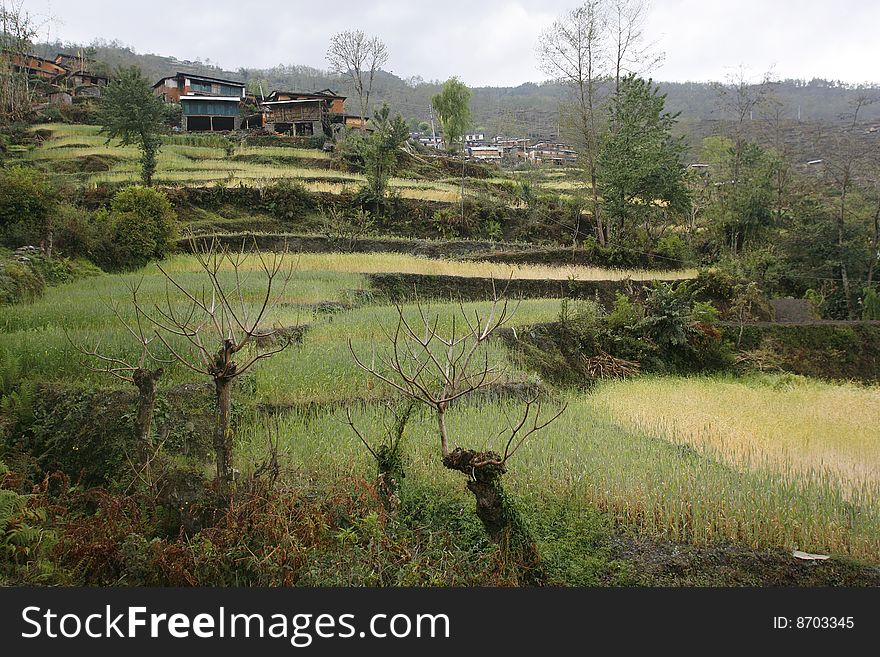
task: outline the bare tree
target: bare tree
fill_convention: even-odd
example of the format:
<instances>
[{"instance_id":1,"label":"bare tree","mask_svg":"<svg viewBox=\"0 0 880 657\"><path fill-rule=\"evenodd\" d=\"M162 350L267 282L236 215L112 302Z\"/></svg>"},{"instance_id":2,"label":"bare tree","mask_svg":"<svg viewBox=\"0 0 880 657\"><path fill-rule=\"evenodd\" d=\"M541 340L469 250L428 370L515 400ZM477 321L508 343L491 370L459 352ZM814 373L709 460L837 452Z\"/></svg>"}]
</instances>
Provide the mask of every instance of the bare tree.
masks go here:
<instances>
[{"instance_id":1,"label":"bare tree","mask_svg":"<svg viewBox=\"0 0 880 657\"><path fill-rule=\"evenodd\" d=\"M103 372L135 386L138 391L138 401L135 422L135 436L138 453L136 464L129 459L136 478L155 494L160 477L153 470L152 464L161 448L161 442L158 446L153 442L152 429L158 383L165 370L161 367L149 368L148 363L167 363L172 361L158 359L150 352L150 345L156 338L146 317L141 309L138 297L140 283L130 283L128 288L134 313L134 321L128 321L117 303L111 305L112 312L128 333L139 345L140 351L136 360L132 361L102 353L99 343L89 348L74 343L68 334L68 339L75 348L99 364L89 368L95 371Z\"/></svg>"},{"instance_id":2,"label":"bare tree","mask_svg":"<svg viewBox=\"0 0 880 657\"><path fill-rule=\"evenodd\" d=\"M534 543L502 488L501 477L507 470L508 461L515 455L529 437L560 416L565 407L542 418L541 401L537 395L526 401L521 415L497 434L505 446L502 454L459 447L450 450L446 415L451 403L498 383L506 375L504 370L490 363L485 345L492 335L509 323L515 311L502 294L496 292L493 283L493 297L488 312L466 311L463 306L453 318L450 331L444 334L439 327L439 316L431 316L420 303L416 303L417 319L410 320L401 306L397 306L398 320L393 332L387 332L388 350L383 355L374 351L368 360L358 355L350 342L349 347L357 365L407 398L425 405L432 410L436 418L440 453L443 465L466 475L468 488L475 497L477 513L491 539L512 552L520 563L531 564L537 557Z\"/></svg>"},{"instance_id":3,"label":"bare tree","mask_svg":"<svg viewBox=\"0 0 880 657\"><path fill-rule=\"evenodd\" d=\"M361 128L365 129L365 123L369 110L369 101L376 72L388 62L388 53L386 45L376 36L367 37L362 30L348 30L336 34L332 37L326 56L332 71L346 77L358 96L360 110Z\"/></svg>"},{"instance_id":4,"label":"bare tree","mask_svg":"<svg viewBox=\"0 0 880 657\"><path fill-rule=\"evenodd\" d=\"M249 371L259 362L284 350L292 341L291 332L267 328L264 323L284 294L293 272L293 263L286 267L287 252L266 254L255 248L253 255L244 251L234 252L213 241L209 243L193 241L192 246L197 261L208 283L199 291L190 290L162 265L157 266L166 279L165 303L154 305L148 316L155 326L155 333L176 360L192 371L210 377L215 385L216 407L214 442L218 482L225 490L230 485L233 473L233 436L230 428L232 382ZM251 278L246 266L250 258L256 259L258 274L261 278L258 298L254 304L247 300L245 287ZM263 351L256 342L271 335L278 339ZM181 341L185 344L183 349L174 343Z\"/></svg>"},{"instance_id":5,"label":"bare tree","mask_svg":"<svg viewBox=\"0 0 880 657\"><path fill-rule=\"evenodd\" d=\"M598 162L604 118L603 109L610 92L602 87L614 82L609 95L618 94L622 77L628 74L642 74L653 68L662 60L653 43L645 42L644 27L650 5L648 0L589 0L582 5L563 14L547 29L542 32L536 49L539 66L547 74L570 87L572 91L572 102L560 109L566 120L566 125L582 155L591 187L591 210L596 237L603 245L611 239L611 224L601 217L601 192L598 185Z\"/></svg>"},{"instance_id":6,"label":"bare tree","mask_svg":"<svg viewBox=\"0 0 880 657\"><path fill-rule=\"evenodd\" d=\"M0 5L0 108L2 115L11 120L18 120L25 116L30 110L35 89L31 83L26 65L35 39L39 30L35 17L25 9L23 0L4 1Z\"/></svg>"},{"instance_id":7,"label":"bare tree","mask_svg":"<svg viewBox=\"0 0 880 657\"><path fill-rule=\"evenodd\" d=\"M642 75L657 67L663 61L663 54L655 50L655 43L645 41L644 29L650 7L649 0L609 0L609 5L606 10L607 14L607 29L609 33L611 63L610 67L613 73L615 94L619 93L621 78L627 74Z\"/></svg>"},{"instance_id":8,"label":"bare tree","mask_svg":"<svg viewBox=\"0 0 880 657\"><path fill-rule=\"evenodd\" d=\"M536 50L540 68L547 74L571 88L573 99L569 106L569 118L577 146L581 153L591 187L591 209L596 237L603 245L608 236L600 214L601 206L598 185L597 163L599 154L600 106L600 85L608 76L606 51L607 35L607 22L599 0L591 0L564 14L541 34Z\"/></svg>"},{"instance_id":9,"label":"bare tree","mask_svg":"<svg viewBox=\"0 0 880 657\"><path fill-rule=\"evenodd\" d=\"M831 198L836 202L834 217L837 236L837 245L838 263L843 291L846 299L848 319L856 319L856 311L851 288L847 264L846 223L851 211L850 205L852 193L861 180L862 168L866 167L871 157L876 157L876 144L869 140L860 138L858 120L862 110L876 99L866 94L861 94L853 100L851 113L845 119L843 127L834 133L827 147L828 152L824 161L824 170L835 196ZM875 216L875 230L877 225Z\"/></svg>"},{"instance_id":10,"label":"bare tree","mask_svg":"<svg viewBox=\"0 0 880 657\"><path fill-rule=\"evenodd\" d=\"M743 156L750 137L749 123L754 120L755 111L761 108L767 101L773 87L771 80L771 72L765 73L757 83L752 80L744 67L739 67L737 71L728 75L725 83L714 83L718 107L724 117L728 120L733 143L732 184L736 185L740 182Z\"/></svg>"}]
</instances>

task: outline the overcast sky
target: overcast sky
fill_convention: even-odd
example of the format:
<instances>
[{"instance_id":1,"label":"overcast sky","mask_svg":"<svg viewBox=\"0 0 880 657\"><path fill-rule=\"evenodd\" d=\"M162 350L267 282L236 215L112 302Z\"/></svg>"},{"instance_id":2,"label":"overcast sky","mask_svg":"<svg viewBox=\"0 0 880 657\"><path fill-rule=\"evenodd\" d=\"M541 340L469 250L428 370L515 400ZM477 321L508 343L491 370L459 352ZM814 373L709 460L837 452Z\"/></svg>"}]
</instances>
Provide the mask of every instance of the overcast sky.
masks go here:
<instances>
[{"instance_id":1,"label":"overcast sky","mask_svg":"<svg viewBox=\"0 0 880 657\"><path fill-rule=\"evenodd\" d=\"M403 78L419 75L428 80L458 76L471 86L507 86L545 79L536 66L534 51L538 35L558 14L576 5L576 0L445 0L426 3L413 0L335 0L328 2L292 0L209 0L151 0L142 3L123 0L24 0L25 7L33 13L53 17L43 34L53 39L87 43L96 38L117 39L138 51L213 62L227 69L270 67L279 64L303 64L326 69L325 53L330 34L355 27L382 37L390 51L388 69ZM646 33L666 58L652 74L656 80L721 80L740 65L756 77L771 68L776 77L840 79L849 82L880 82L880 0L653 0Z\"/></svg>"}]
</instances>

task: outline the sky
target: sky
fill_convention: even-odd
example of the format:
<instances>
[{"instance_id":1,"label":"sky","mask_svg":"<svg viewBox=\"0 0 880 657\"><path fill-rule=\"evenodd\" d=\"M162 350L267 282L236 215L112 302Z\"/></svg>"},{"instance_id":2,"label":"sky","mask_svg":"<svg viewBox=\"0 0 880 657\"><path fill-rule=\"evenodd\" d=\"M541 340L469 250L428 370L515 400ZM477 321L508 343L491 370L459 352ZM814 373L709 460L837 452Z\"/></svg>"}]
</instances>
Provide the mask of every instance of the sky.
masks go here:
<instances>
[{"instance_id":1,"label":"sky","mask_svg":"<svg viewBox=\"0 0 880 657\"><path fill-rule=\"evenodd\" d=\"M403 78L420 76L426 80L443 80L457 75L469 86L513 86L547 78L537 67L535 48L539 35L560 14L577 5L577 0L445 0L431 3L412 0L334 0L330 2L291 0L201 0L152 0L143 3L124 0L23 0L25 9L43 18L42 38L89 44L94 39L119 40L136 51L215 63L228 70L298 64L327 69L325 54L331 34L353 28L379 36L389 48L388 70ZM875 33L880 22L880 0L652 0L644 36L665 58L651 73L656 81L720 81L740 69L756 79L770 70L775 78L824 78L853 83L880 82L880 40Z\"/></svg>"}]
</instances>

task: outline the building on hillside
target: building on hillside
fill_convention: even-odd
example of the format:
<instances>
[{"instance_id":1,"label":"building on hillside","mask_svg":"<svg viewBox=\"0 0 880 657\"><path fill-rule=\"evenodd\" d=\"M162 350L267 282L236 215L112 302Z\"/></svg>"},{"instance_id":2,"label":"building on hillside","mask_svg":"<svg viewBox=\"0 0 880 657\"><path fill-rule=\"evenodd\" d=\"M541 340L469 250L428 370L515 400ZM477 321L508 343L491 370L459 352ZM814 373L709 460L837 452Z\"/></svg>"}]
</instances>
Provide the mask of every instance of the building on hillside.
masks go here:
<instances>
[{"instance_id":1,"label":"building on hillside","mask_svg":"<svg viewBox=\"0 0 880 657\"><path fill-rule=\"evenodd\" d=\"M245 97L245 83L182 72L178 72L173 76L169 76L161 79L153 85L154 94L160 97L166 102L178 103L183 96L203 96L236 98L240 100Z\"/></svg>"},{"instance_id":2,"label":"building on hillside","mask_svg":"<svg viewBox=\"0 0 880 657\"><path fill-rule=\"evenodd\" d=\"M528 147L526 153L527 157L532 163L540 165L565 166L572 165L577 162L577 153L569 144L545 141L541 141L532 146Z\"/></svg>"},{"instance_id":3,"label":"building on hillside","mask_svg":"<svg viewBox=\"0 0 880 657\"><path fill-rule=\"evenodd\" d=\"M245 96L245 84L240 82L181 72L161 79L153 85L154 94L160 97L166 102L180 103L182 112L182 130L187 131L230 131L239 129L241 125L240 105Z\"/></svg>"},{"instance_id":4,"label":"building on hillside","mask_svg":"<svg viewBox=\"0 0 880 657\"><path fill-rule=\"evenodd\" d=\"M57 53L54 59L54 63L64 68L69 71L80 71L90 69L96 60L85 56L80 50L77 54Z\"/></svg>"},{"instance_id":5,"label":"building on hillside","mask_svg":"<svg viewBox=\"0 0 880 657\"><path fill-rule=\"evenodd\" d=\"M477 133L468 133L464 135L465 147L475 146L485 146L486 144L485 134L481 132Z\"/></svg>"},{"instance_id":6,"label":"building on hillside","mask_svg":"<svg viewBox=\"0 0 880 657\"><path fill-rule=\"evenodd\" d=\"M24 72L30 77L36 77L50 82L58 77L67 74L66 69L50 60L32 55L22 55L18 53L14 53L10 51L3 51L1 56L10 63L13 71L19 73Z\"/></svg>"},{"instance_id":7,"label":"building on hillside","mask_svg":"<svg viewBox=\"0 0 880 657\"><path fill-rule=\"evenodd\" d=\"M442 147L442 135L439 131L436 134L420 132L410 132L410 139L417 142L426 147L431 148L436 148L438 149Z\"/></svg>"},{"instance_id":8,"label":"building on hillside","mask_svg":"<svg viewBox=\"0 0 880 657\"><path fill-rule=\"evenodd\" d=\"M515 152L520 152L525 153L531 142L526 138L520 138L500 136L497 136L493 139L493 143L497 146L501 147L506 153Z\"/></svg>"},{"instance_id":9,"label":"building on hillside","mask_svg":"<svg viewBox=\"0 0 880 657\"><path fill-rule=\"evenodd\" d=\"M241 126L240 107L240 98L233 96L218 96L186 95L180 97L179 101L181 106L181 127L184 131L193 132L206 131L210 132L238 130Z\"/></svg>"},{"instance_id":10,"label":"building on hillside","mask_svg":"<svg viewBox=\"0 0 880 657\"><path fill-rule=\"evenodd\" d=\"M329 89L314 92L274 91L259 102L260 114L247 117L246 124L248 128L262 128L272 132L287 133L304 137L322 135L332 137L344 127L359 128L363 125L359 116L346 113L345 106L346 97L340 95Z\"/></svg>"},{"instance_id":11,"label":"building on hillside","mask_svg":"<svg viewBox=\"0 0 880 657\"><path fill-rule=\"evenodd\" d=\"M474 159L478 160L500 162L503 158L503 150L498 146L468 146L467 149L468 156Z\"/></svg>"},{"instance_id":12,"label":"building on hillside","mask_svg":"<svg viewBox=\"0 0 880 657\"><path fill-rule=\"evenodd\" d=\"M65 88L75 96L80 97L100 97L104 88L109 82L109 78L91 73L82 70L68 72L56 79L56 84Z\"/></svg>"}]
</instances>

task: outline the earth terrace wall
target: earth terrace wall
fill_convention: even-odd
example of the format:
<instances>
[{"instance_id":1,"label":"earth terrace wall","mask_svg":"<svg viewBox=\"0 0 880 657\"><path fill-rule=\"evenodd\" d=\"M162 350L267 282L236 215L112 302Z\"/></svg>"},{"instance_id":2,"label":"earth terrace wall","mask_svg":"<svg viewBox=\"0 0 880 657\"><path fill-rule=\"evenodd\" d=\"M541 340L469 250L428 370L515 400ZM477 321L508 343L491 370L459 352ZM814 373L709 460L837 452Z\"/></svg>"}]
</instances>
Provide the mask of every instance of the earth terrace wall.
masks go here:
<instances>
[{"instance_id":1,"label":"earth terrace wall","mask_svg":"<svg viewBox=\"0 0 880 657\"><path fill-rule=\"evenodd\" d=\"M790 324L763 323L747 324L742 328L742 336L739 340L740 326L728 324L723 327L724 336L738 346L737 351L744 352L760 350L769 354L775 368L792 373L828 379L880 382L880 322L875 321L855 322L817 322Z\"/></svg>"}]
</instances>

